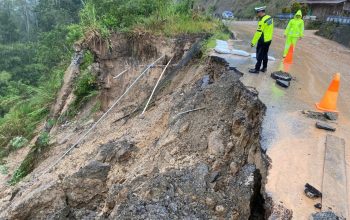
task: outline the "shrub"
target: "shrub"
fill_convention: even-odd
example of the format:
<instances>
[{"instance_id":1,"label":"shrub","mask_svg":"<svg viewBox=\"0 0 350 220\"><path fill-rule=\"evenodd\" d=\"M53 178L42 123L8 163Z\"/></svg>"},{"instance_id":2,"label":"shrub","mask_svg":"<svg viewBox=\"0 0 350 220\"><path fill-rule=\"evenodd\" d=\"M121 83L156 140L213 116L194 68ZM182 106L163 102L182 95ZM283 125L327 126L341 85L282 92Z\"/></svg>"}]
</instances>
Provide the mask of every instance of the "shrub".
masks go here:
<instances>
[{"instance_id":1,"label":"shrub","mask_svg":"<svg viewBox=\"0 0 350 220\"><path fill-rule=\"evenodd\" d=\"M29 141L25 138L21 136L18 136L14 138L10 141L10 146L11 144L12 149L16 150L21 148L25 146L28 142Z\"/></svg>"},{"instance_id":2,"label":"shrub","mask_svg":"<svg viewBox=\"0 0 350 220\"><path fill-rule=\"evenodd\" d=\"M36 142L37 147L41 148L46 147L49 145L50 137L48 132L42 132L39 136L37 140L37 144Z\"/></svg>"}]
</instances>

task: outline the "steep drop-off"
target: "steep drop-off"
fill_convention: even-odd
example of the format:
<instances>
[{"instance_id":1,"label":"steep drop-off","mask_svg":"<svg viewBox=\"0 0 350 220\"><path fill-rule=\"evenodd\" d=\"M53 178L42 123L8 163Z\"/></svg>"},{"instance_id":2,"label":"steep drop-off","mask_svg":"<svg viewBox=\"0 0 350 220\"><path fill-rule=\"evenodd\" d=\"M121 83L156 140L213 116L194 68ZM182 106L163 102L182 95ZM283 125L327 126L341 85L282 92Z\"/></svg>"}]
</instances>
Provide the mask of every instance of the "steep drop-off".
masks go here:
<instances>
[{"instance_id":1,"label":"steep drop-off","mask_svg":"<svg viewBox=\"0 0 350 220\"><path fill-rule=\"evenodd\" d=\"M166 55L158 65L153 67L148 73L93 131L83 142L46 174L46 169L57 161L60 157L98 118L102 112L91 116L89 109L93 104L87 104L74 121L67 121L51 129L51 135L54 139L50 150L40 157L35 169L23 182L0 193L0 219L185 219L264 219L269 212L265 212L264 201L264 185L267 169L266 159L260 148L261 126L265 107L259 100L255 91L247 89L239 80L240 75L227 67L223 61L214 57L205 59L198 59L200 38L195 36L185 36L174 39L169 39L144 35L132 35L114 34L108 43L94 36L81 43L81 50L90 49L96 58L91 68L99 80L100 95L94 101L101 100L103 111L107 110L146 66L162 55ZM145 115L139 115L164 65L172 56L174 59ZM54 115L62 115L71 100L64 86L56 106ZM112 78L127 68L131 69L117 80ZM199 110L183 114L180 113L194 109Z\"/></svg>"}]
</instances>

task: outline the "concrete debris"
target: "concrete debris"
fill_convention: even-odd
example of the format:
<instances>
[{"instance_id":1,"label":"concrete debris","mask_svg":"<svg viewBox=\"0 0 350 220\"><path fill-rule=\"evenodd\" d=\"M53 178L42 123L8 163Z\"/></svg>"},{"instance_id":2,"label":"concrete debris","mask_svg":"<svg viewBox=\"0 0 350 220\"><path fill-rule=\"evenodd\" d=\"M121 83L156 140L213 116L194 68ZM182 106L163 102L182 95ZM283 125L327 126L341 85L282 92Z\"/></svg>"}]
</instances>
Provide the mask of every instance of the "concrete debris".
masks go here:
<instances>
[{"instance_id":1,"label":"concrete debris","mask_svg":"<svg viewBox=\"0 0 350 220\"><path fill-rule=\"evenodd\" d=\"M273 72L271 75L272 78L277 80L277 79L286 81L290 81L292 80L292 76L289 73L281 71L276 71L278 72Z\"/></svg>"},{"instance_id":2,"label":"concrete debris","mask_svg":"<svg viewBox=\"0 0 350 220\"><path fill-rule=\"evenodd\" d=\"M324 115L328 120L335 121L338 119L338 114L333 112L325 112Z\"/></svg>"},{"instance_id":3,"label":"concrete debris","mask_svg":"<svg viewBox=\"0 0 350 220\"><path fill-rule=\"evenodd\" d=\"M277 85L282 86L280 87L288 88L290 86L290 82L288 81L277 79L276 81Z\"/></svg>"},{"instance_id":4,"label":"concrete debris","mask_svg":"<svg viewBox=\"0 0 350 220\"><path fill-rule=\"evenodd\" d=\"M317 122L316 124L316 128L325 130L334 132L335 130L336 132L336 128L333 127L323 122Z\"/></svg>"},{"instance_id":5,"label":"concrete debris","mask_svg":"<svg viewBox=\"0 0 350 220\"><path fill-rule=\"evenodd\" d=\"M328 212L321 212L312 214L312 217L311 215L310 220L345 220L345 218L337 216L336 214L331 211L326 211Z\"/></svg>"},{"instance_id":6,"label":"concrete debris","mask_svg":"<svg viewBox=\"0 0 350 220\"><path fill-rule=\"evenodd\" d=\"M301 112L306 115L309 118L320 120L325 121L327 121L327 118L326 118L324 113L317 112L313 111L312 111L305 110Z\"/></svg>"},{"instance_id":7,"label":"concrete debris","mask_svg":"<svg viewBox=\"0 0 350 220\"><path fill-rule=\"evenodd\" d=\"M322 209L322 204L320 203L318 203L313 206L318 209Z\"/></svg>"},{"instance_id":8,"label":"concrete debris","mask_svg":"<svg viewBox=\"0 0 350 220\"><path fill-rule=\"evenodd\" d=\"M312 198L310 199L318 198L322 197L322 193L314 187L307 183L306 183L304 191L307 197Z\"/></svg>"}]
</instances>

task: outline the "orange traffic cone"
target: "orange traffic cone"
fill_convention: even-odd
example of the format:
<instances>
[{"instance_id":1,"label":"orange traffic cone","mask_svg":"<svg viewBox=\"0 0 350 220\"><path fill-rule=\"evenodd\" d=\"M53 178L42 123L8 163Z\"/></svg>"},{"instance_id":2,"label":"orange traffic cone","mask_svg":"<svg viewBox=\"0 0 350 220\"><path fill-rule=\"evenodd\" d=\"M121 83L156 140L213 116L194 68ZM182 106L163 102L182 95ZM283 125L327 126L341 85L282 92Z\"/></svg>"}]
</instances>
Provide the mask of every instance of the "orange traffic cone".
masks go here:
<instances>
[{"instance_id":1,"label":"orange traffic cone","mask_svg":"<svg viewBox=\"0 0 350 220\"><path fill-rule=\"evenodd\" d=\"M291 64L293 63L293 58L294 48L293 44L291 44L289 49L288 52L288 53L284 60L284 63Z\"/></svg>"},{"instance_id":2,"label":"orange traffic cone","mask_svg":"<svg viewBox=\"0 0 350 220\"><path fill-rule=\"evenodd\" d=\"M340 84L340 73L336 73L329 87L320 103L316 103L316 106L318 110L332 112L339 112L335 109L337 109L337 100L339 92Z\"/></svg>"}]
</instances>

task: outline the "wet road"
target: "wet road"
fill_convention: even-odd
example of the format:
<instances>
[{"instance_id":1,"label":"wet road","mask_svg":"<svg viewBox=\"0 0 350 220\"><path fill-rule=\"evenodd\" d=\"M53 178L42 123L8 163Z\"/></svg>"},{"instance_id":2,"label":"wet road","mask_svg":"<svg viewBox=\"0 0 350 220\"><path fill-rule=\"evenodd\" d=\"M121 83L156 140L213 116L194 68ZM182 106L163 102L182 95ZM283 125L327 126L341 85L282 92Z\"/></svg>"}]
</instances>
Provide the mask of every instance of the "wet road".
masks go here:
<instances>
[{"instance_id":1,"label":"wet road","mask_svg":"<svg viewBox=\"0 0 350 220\"><path fill-rule=\"evenodd\" d=\"M280 203L289 209L293 209L293 219L309 219L311 213L318 211L313 206L321 200L312 200L306 197L303 192L305 183L309 183L317 188L322 190L322 180L323 174L326 132L315 128L316 120L307 118L300 112L304 110L311 110L316 111L314 103L319 102L336 72L341 72L341 88L338 106L340 113L336 126L338 130L333 134L346 140L346 160L348 183L347 197L350 205L350 117L350 50L336 43L314 35L314 31L306 31L305 37L298 42L294 56L294 62L289 68L289 72L295 77L290 88L284 89L276 85L270 77L270 73L281 68L281 57L284 46L283 30L277 28L269 54L278 59L269 63L268 73L261 73L257 75L248 73L248 68L255 66L255 60L251 58L242 58L232 55L226 56L238 69L245 73L242 80L245 85L255 87L259 92L259 97L267 106L267 112L264 121L262 143L272 161L272 166L269 172L266 190L273 198L276 203ZM235 49L241 49L251 52L255 51L249 47L249 42L256 28L256 22L234 22L229 25L241 41L230 42Z\"/></svg>"}]
</instances>

